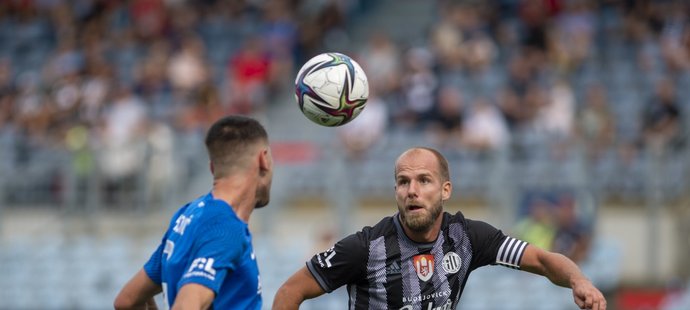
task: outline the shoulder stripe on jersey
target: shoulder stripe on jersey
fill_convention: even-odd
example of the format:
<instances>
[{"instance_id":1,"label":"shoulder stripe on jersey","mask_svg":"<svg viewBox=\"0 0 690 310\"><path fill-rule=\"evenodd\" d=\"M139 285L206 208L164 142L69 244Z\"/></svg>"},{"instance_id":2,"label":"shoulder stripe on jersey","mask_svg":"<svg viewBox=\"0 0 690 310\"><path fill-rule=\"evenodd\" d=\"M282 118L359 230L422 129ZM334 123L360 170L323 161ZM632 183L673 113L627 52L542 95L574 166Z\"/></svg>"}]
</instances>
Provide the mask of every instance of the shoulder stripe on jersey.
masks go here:
<instances>
[{"instance_id":1,"label":"shoulder stripe on jersey","mask_svg":"<svg viewBox=\"0 0 690 310\"><path fill-rule=\"evenodd\" d=\"M497 264L516 269L519 269L521 259L525 248L526 248L527 244L526 242L510 237L506 237L499 249L496 259Z\"/></svg>"},{"instance_id":2,"label":"shoulder stripe on jersey","mask_svg":"<svg viewBox=\"0 0 690 310\"><path fill-rule=\"evenodd\" d=\"M509 262L508 255L510 253L512 253L512 247L513 247L516 240L513 238L508 237L504 240L504 244L506 244L504 251L501 254L499 251L500 257L498 260L500 262Z\"/></svg>"}]
</instances>

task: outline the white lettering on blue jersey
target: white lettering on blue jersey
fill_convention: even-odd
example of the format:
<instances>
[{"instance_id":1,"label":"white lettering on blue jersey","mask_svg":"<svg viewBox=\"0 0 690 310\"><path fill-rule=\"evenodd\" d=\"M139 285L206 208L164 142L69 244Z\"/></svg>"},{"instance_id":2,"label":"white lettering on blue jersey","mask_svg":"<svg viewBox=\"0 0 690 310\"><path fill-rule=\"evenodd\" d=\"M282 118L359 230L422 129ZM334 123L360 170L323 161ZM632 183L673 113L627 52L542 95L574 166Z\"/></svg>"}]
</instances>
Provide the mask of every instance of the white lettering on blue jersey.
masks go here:
<instances>
[{"instance_id":1,"label":"white lettering on blue jersey","mask_svg":"<svg viewBox=\"0 0 690 310\"><path fill-rule=\"evenodd\" d=\"M167 255L166 259L170 259L171 255L172 256L174 249L174 242L170 240L166 240L165 246L163 251L164 252L162 253Z\"/></svg>"},{"instance_id":2,"label":"white lettering on blue jersey","mask_svg":"<svg viewBox=\"0 0 690 310\"><path fill-rule=\"evenodd\" d=\"M173 231L181 235L183 235L186 228L191 222L193 216L187 217L183 215L181 215L177 218L175 226L173 227Z\"/></svg>"},{"instance_id":3,"label":"white lettering on blue jersey","mask_svg":"<svg viewBox=\"0 0 690 310\"><path fill-rule=\"evenodd\" d=\"M216 270L213 268L214 258L196 258L192 263L187 273L184 277L197 276L203 276L213 280L215 278Z\"/></svg>"}]
</instances>

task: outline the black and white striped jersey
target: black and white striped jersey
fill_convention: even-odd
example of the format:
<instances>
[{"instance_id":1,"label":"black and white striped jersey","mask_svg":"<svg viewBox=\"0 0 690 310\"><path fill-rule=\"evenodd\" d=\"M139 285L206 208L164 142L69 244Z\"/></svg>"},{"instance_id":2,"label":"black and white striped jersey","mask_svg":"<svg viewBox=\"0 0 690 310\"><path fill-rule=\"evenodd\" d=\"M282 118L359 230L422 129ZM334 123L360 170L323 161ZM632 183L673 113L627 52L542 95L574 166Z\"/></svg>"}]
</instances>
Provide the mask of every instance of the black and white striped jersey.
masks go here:
<instances>
[{"instance_id":1,"label":"black and white striped jersey","mask_svg":"<svg viewBox=\"0 0 690 310\"><path fill-rule=\"evenodd\" d=\"M417 243L409 239L404 232L397 215L385 218L373 227L368 227L339 241L329 250L315 255L307 263L307 267L324 291L330 292L346 284L349 296L349 309L445 309L455 309L459 300L470 272L479 267L496 264L518 269L527 243L505 235L499 230L484 222L466 219L460 211L454 215L444 212L441 231L436 241L429 243Z\"/></svg>"}]
</instances>

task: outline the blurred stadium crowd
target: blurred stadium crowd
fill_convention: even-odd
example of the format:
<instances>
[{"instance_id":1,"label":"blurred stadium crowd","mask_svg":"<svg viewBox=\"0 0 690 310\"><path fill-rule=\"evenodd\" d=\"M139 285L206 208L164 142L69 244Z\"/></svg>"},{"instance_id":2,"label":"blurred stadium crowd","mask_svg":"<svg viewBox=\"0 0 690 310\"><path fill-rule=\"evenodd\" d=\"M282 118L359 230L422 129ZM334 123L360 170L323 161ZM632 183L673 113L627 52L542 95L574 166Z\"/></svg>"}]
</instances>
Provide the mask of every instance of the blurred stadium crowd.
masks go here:
<instances>
[{"instance_id":1,"label":"blurred stadium crowd","mask_svg":"<svg viewBox=\"0 0 690 310\"><path fill-rule=\"evenodd\" d=\"M169 209L198 191L193 182L206 176L206 160L201 144L206 127L220 115L231 113L250 114L264 121L277 144L276 155L296 165L288 188L323 193L323 164L330 152L343 153L345 161L359 164L345 173L369 173L355 180L351 190L365 194L389 196L392 163L401 148L421 143L438 147L450 158L462 196L501 200L495 190L513 181L551 198L553 188L591 191L596 198L635 203L657 198L656 204L687 198L690 180L690 5L687 1L583 0L403 1L381 0L136 0L20 0L0 2L0 206L59 205L67 209L105 205L111 207L162 205ZM296 69L313 55L328 51L344 52L358 61L369 77L371 96L364 112L352 123L334 130L317 129L298 113L292 89ZM523 216L538 209L529 196L518 206ZM301 141L301 130L316 132L316 141ZM299 130L279 131L288 124Z\"/></svg>"},{"instance_id":2,"label":"blurred stadium crowd","mask_svg":"<svg viewBox=\"0 0 690 310\"><path fill-rule=\"evenodd\" d=\"M21 202L21 188L35 186L47 193L59 193L64 178L46 158L61 152L72 158L72 168L78 179L99 169L109 188L125 187L146 165L147 152L162 161L152 161L160 166L171 156L173 140L183 137L198 138L210 121L227 112L265 116L268 110L292 105L290 92L295 70L302 62L320 51L337 50L350 54L362 64L370 79L372 97L361 119L340 131L352 159L362 157L386 136L399 132L424 133L421 137L453 155L483 155L497 149L509 149L515 161L526 158L545 161L566 159L570 149L583 150L604 194L634 198L644 186L643 163L648 152L674 158L685 151L690 93L690 32L687 2L681 1L440 1L411 5L415 18L422 28L411 31L402 24L387 28L376 24L404 11L405 5L389 7L387 1L140 1L4 1L0 6L0 140L4 174L20 171L41 175L27 184L5 184L5 200ZM677 196L687 184L687 161L679 160L669 166L668 191ZM153 177L166 173L154 165Z\"/></svg>"}]
</instances>

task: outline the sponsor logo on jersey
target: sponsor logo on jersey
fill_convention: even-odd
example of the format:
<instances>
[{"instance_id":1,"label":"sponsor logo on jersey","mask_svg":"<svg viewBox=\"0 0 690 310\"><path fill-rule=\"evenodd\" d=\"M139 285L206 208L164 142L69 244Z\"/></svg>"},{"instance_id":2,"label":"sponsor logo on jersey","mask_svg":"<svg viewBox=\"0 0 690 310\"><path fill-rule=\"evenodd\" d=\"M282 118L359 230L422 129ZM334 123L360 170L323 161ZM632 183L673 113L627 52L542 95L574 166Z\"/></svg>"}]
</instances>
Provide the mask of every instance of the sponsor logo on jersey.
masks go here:
<instances>
[{"instance_id":1,"label":"sponsor logo on jersey","mask_svg":"<svg viewBox=\"0 0 690 310\"><path fill-rule=\"evenodd\" d=\"M317 260L319 263L321 268L328 268L332 267L331 259L335 256L336 253L333 246L331 248L324 252L319 254L317 254ZM322 258L323 255L323 260Z\"/></svg>"},{"instance_id":2,"label":"sponsor logo on jersey","mask_svg":"<svg viewBox=\"0 0 690 310\"><path fill-rule=\"evenodd\" d=\"M436 307L435 307L433 302L428 303L427 305L428 306L423 308L423 310L452 310L452 303L450 299L447 299L445 303ZM412 310L416 308L412 305L407 305L401 308L399 309L401 310Z\"/></svg>"},{"instance_id":3,"label":"sponsor logo on jersey","mask_svg":"<svg viewBox=\"0 0 690 310\"><path fill-rule=\"evenodd\" d=\"M434 270L434 256L429 254L420 254L422 255L417 255L413 257L413 264L417 274L420 280L424 281L428 281L432 277Z\"/></svg>"},{"instance_id":4,"label":"sponsor logo on jersey","mask_svg":"<svg viewBox=\"0 0 690 310\"><path fill-rule=\"evenodd\" d=\"M451 292L450 290L445 290L441 291L436 291L430 294L422 295L407 296L403 296L403 303L416 303L428 301L434 299L441 298L445 298L449 296L450 296Z\"/></svg>"},{"instance_id":5,"label":"sponsor logo on jersey","mask_svg":"<svg viewBox=\"0 0 690 310\"><path fill-rule=\"evenodd\" d=\"M400 262L398 261L393 261L393 263L389 265L386 266L386 275L400 274L401 272Z\"/></svg>"},{"instance_id":6,"label":"sponsor logo on jersey","mask_svg":"<svg viewBox=\"0 0 690 310\"><path fill-rule=\"evenodd\" d=\"M211 280L215 280L216 270L213 268L214 258L196 258L192 263L189 268L187 272L184 276L184 278L195 276L200 276L205 277Z\"/></svg>"},{"instance_id":7,"label":"sponsor logo on jersey","mask_svg":"<svg viewBox=\"0 0 690 310\"><path fill-rule=\"evenodd\" d=\"M442 266L445 272L449 274L453 274L457 273L460 269L462 261L460 257L457 253L453 252L449 252L444 255L442 263Z\"/></svg>"}]
</instances>

